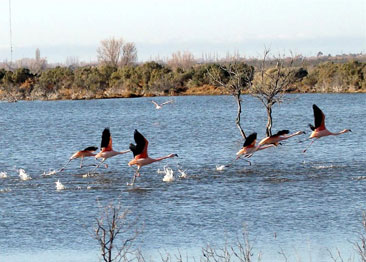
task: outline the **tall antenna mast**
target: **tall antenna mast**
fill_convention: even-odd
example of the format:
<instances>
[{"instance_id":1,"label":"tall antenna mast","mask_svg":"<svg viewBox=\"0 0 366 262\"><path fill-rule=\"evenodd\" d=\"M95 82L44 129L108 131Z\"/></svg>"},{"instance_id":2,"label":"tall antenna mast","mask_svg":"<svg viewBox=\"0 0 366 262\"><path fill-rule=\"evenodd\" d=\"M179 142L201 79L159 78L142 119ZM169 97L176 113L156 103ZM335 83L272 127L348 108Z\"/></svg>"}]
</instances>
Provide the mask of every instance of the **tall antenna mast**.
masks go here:
<instances>
[{"instance_id":1,"label":"tall antenna mast","mask_svg":"<svg viewBox=\"0 0 366 262\"><path fill-rule=\"evenodd\" d=\"M13 50L12 35L12 31L11 16L11 0L9 0L9 18L10 34L10 63L12 63L13 57Z\"/></svg>"}]
</instances>

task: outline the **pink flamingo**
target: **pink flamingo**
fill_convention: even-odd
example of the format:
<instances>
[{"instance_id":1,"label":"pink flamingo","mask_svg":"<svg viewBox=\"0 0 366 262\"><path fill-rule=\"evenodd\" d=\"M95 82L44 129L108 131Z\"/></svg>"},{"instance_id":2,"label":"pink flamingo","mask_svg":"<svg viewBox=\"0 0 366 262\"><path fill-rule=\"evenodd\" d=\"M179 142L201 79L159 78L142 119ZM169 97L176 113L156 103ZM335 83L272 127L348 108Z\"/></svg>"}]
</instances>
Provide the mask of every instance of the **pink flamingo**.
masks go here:
<instances>
[{"instance_id":1,"label":"pink flamingo","mask_svg":"<svg viewBox=\"0 0 366 262\"><path fill-rule=\"evenodd\" d=\"M243 148L239 150L236 154L237 156L236 160L240 158L242 155L247 158L249 158L257 151L265 149L271 147L275 146L272 144L261 146L263 145L256 145L257 133L253 133L247 137L244 143ZM245 160L248 161L251 166L251 162L249 160Z\"/></svg>"},{"instance_id":2,"label":"pink flamingo","mask_svg":"<svg viewBox=\"0 0 366 262\"><path fill-rule=\"evenodd\" d=\"M339 132L335 133L331 132L326 128L325 123L325 116L324 114L319 107L314 104L313 103L314 119L314 126L310 124L309 125L312 131L313 131L310 136L309 139L313 139L312 141L307 148L303 150L304 154L311 145L312 145L315 140L325 136L329 136L331 135L335 136L346 133L352 131L349 129L345 129Z\"/></svg>"},{"instance_id":3,"label":"pink flamingo","mask_svg":"<svg viewBox=\"0 0 366 262\"><path fill-rule=\"evenodd\" d=\"M124 154L130 151L131 150L121 151L117 151L113 150L112 145L112 139L111 134L109 128L105 128L103 131L102 135L101 146L101 151L97 154L95 156L96 159L101 158L102 158L102 160L92 171L92 172L96 170L106 159L113 157L117 155ZM108 167L107 163L106 165L105 163L106 168Z\"/></svg>"},{"instance_id":4,"label":"pink flamingo","mask_svg":"<svg viewBox=\"0 0 366 262\"><path fill-rule=\"evenodd\" d=\"M282 130L271 136L267 137L263 139L259 142L259 146L267 144L274 144L272 145L278 146L279 142L290 138L294 136L300 135L306 133L302 131L299 131L290 135L287 134L289 134L289 130Z\"/></svg>"},{"instance_id":5,"label":"pink flamingo","mask_svg":"<svg viewBox=\"0 0 366 262\"><path fill-rule=\"evenodd\" d=\"M140 176L139 171L141 167L159 161L169 158L178 157L178 155L176 154L169 154L169 155L157 158L150 158L148 155L148 140L140 133L136 130L134 132L134 138L136 145L132 144L131 143L129 147L132 152L133 152L134 158L127 164L130 166L136 165L137 169L135 173L131 183L128 185L134 185L135 180L137 176Z\"/></svg>"},{"instance_id":6,"label":"pink flamingo","mask_svg":"<svg viewBox=\"0 0 366 262\"><path fill-rule=\"evenodd\" d=\"M90 157L95 156L97 155L92 152L95 152L98 148L99 147L90 146L92 147L88 147L83 150L78 151L72 155L69 159L69 160L65 165L65 166L60 169L59 172L63 171L66 167L72 160L77 158L81 158L80 164L80 168L82 168L83 161L84 157Z\"/></svg>"}]
</instances>

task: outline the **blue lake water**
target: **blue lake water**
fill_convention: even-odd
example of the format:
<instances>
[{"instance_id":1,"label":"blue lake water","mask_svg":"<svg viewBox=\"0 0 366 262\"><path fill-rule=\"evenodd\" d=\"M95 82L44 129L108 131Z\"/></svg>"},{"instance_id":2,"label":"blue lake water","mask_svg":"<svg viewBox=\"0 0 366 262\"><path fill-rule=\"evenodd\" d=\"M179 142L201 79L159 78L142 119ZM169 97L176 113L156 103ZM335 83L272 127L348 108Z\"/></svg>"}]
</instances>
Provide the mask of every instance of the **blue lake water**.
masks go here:
<instances>
[{"instance_id":1,"label":"blue lake water","mask_svg":"<svg viewBox=\"0 0 366 262\"><path fill-rule=\"evenodd\" d=\"M287 102L273 108L273 132L286 128L293 132L304 129L308 134L295 137L283 142L282 146L257 152L251 159L252 165L240 160L224 171L216 171L216 165L229 164L244 143L235 124L236 104L232 96L219 96L173 97L175 102L156 111L150 98L69 101L0 103L0 172L7 172L7 178L0 178L0 261L99 261L98 245L91 232L103 206L118 202L131 211L129 219L136 222L143 230L134 243L147 256L161 262L159 253L180 251L184 255L200 257L201 248L209 244L221 247L225 242L234 243L246 223L255 254L262 253L262 261L285 261L278 252L282 249L292 262L299 257L304 261L332 261L328 249L335 252L337 247L345 258L357 255L351 242L358 240L358 233L362 232L362 212L366 210L366 128L366 94L305 94L287 96ZM132 159L132 153L117 156L107 160L108 168L102 167L92 176L84 177L92 167L79 168L79 160L73 161L64 172L49 176L42 175L63 166L73 152L93 145L100 146L101 133L105 127L110 127L114 150L126 150L133 139L134 129L138 129L149 141L149 156L156 157L176 153L180 156L143 167L136 185L146 190L130 191L127 184L135 171L126 164ZM243 96L242 125L247 134L257 131L259 140L265 136L266 112L258 100L249 96ZM339 131L349 127L353 132L334 137L326 137L315 142L305 155L301 152L310 142L299 143L310 135L309 123L313 123L312 106L315 102L326 114L326 123L329 130ZM178 177L178 167L187 171L187 179L177 179L170 183L163 182L163 175L156 172L168 164ZM33 179L24 181L18 176L20 167ZM57 191L55 183L59 178L66 190ZM94 158L85 158L85 164L95 164ZM169 99L157 96L156 101L161 102Z\"/></svg>"}]
</instances>

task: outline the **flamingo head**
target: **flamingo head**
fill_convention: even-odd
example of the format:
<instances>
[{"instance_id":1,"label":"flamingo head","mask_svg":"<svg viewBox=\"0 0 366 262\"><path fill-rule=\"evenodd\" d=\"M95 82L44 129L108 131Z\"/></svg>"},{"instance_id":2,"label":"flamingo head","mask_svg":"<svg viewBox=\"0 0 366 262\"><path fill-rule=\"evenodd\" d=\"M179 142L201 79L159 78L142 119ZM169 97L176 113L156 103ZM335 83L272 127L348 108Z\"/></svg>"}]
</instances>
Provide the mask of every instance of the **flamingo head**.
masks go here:
<instances>
[{"instance_id":1,"label":"flamingo head","mask_svg":"<svg viewBox=\"0 0 366 262\"><path fill-rule=\"evenodd\" d=\"M299 131L294 134L298 135L305 134L307 133L303 131Z\"/></svg>"},{"instance_id":2,"label":"flamingo head","mask_svg":"<svg viewBox=\"0 0 366 262\"><path fill-rule=\"evenodd\" d=\"M174 157L178 157L178 154L170 154L169 157L170 158Z\"/></svg>"}]
</instances>

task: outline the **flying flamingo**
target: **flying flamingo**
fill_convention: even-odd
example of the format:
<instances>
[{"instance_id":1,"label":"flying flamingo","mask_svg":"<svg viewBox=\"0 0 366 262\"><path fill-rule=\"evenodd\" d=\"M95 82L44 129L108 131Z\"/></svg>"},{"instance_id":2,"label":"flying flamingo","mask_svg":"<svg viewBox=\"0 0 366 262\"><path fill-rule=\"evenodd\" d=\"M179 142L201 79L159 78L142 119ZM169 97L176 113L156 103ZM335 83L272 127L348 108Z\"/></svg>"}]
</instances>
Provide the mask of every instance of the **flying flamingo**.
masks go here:
<instances>
[{"instance_id":1,"label":"flying flamingo","mask_svg":"<svg viewBox=\"0 0 366 262\"><path fill-rule=\"evenodd\" d=\"M111 134L109 128L105 128L102 134L101 147L101 151L97 154L95 156L96 159L101 158L102 158L102 161L91 171L93 172L94 171L107 159L117 155L124 154L130 151L131 150L121 151L114 151L112 147L112 139ZM105 164L106 167L109 167L107 166L109 165Z\"/></svg>"},{"instance_id":2,"label":"flying flamingo","mask_svg":"<svg viewBox=\"0 0 366 262\"><path fill-rule=\"evenodd\" d=\"M155 106L156 109L161 109L163 105L171 103L173 103L173 100L170 100L163 103L159 104L156 102L152 100L152 102Z\"/></svg>"},{"instance_id":3,"label":"flying flamingo","mask_svg":"<svg viewBox=\"0 0 366 262\"><path fill-rule=\"evenodd\" d=\"M127 164L130 166L136 165L138 167L137 168L131 183L129 185L133 186L135 181L136 177L140 175L139 171L142 166L148 165L155 162L174 157L178 157L178 155L176 154L169 154L169 155L158 158L150 158L148 155L148 140L140 133L136 130L134 132L134 138L136 145L132 144L131 143L129 147L132 152L133 152L134 158Z\"/></svg>"},{"instance_id":4,"label":"flying flamingo","mask_svg":"<svg viewBox=\"0 0 366 262\"><path fill-rule=\"evenodd\" d=\"M267 144L272 144L276 146L278 146L279 142L290 138L294 136L300 135L305 133L303 131L299 131L290 135L287 134L289 134L289 130L282 130L271 136L267 137L263 139L259 142L259 146Z\"/></svg>"},{"instance_id":5,"label":"flying flamingo","mask_svg":"<svg viewBox=\"0 0 366 262\"><path fill-rule=\"evenodd\" d=\"M249 158L257 151L264 149L275 146L273 144L265 145L264 146L260 145L256 146L256 143L257 133L253 133L247 137L244 143L243 148L239 150L236 154L237 155L236 160L240 158L242 155L247 158ZM248 161L251 166L251 162L249 160L245 160Z\"/></svg>"},{"instance_id":6,"label":"flying flamingo","mask_svg":"<svg viewBox=\"0 0 366 262\"><path fill-rule=\"evenodd\" d=\"M79 151L78 151L72 155L69 159L69 160L65 165L65 166L60 169L59 172L63 171L70 162L74 159L81 158L80 164L80 168L82 168L83 161L84 157L90 157L95 156L97 155L92 152L94 152L99 148L97 147L91 146Z\"/></svg>"},{"instance_id":7,"label":"flying flamingo","mask_svg":"<svg viewBox=\"0 0 366 262\"><path fill-rule=\"evenodd\" d=\"M313 139L312 141L307 148L303 150L304 154L311 145L312 145L315 140L325 136L329 136L331 135L335 136L346 133L352 131L349 129L345 129L339 132L335 133L329 131L325 126L325 116L324 114L319 107L314 104L313 103L314 119L314 126L310 124L309 125L310 129L313 131L310 136L309 139Z\"/></svg>"}]
</instances>

